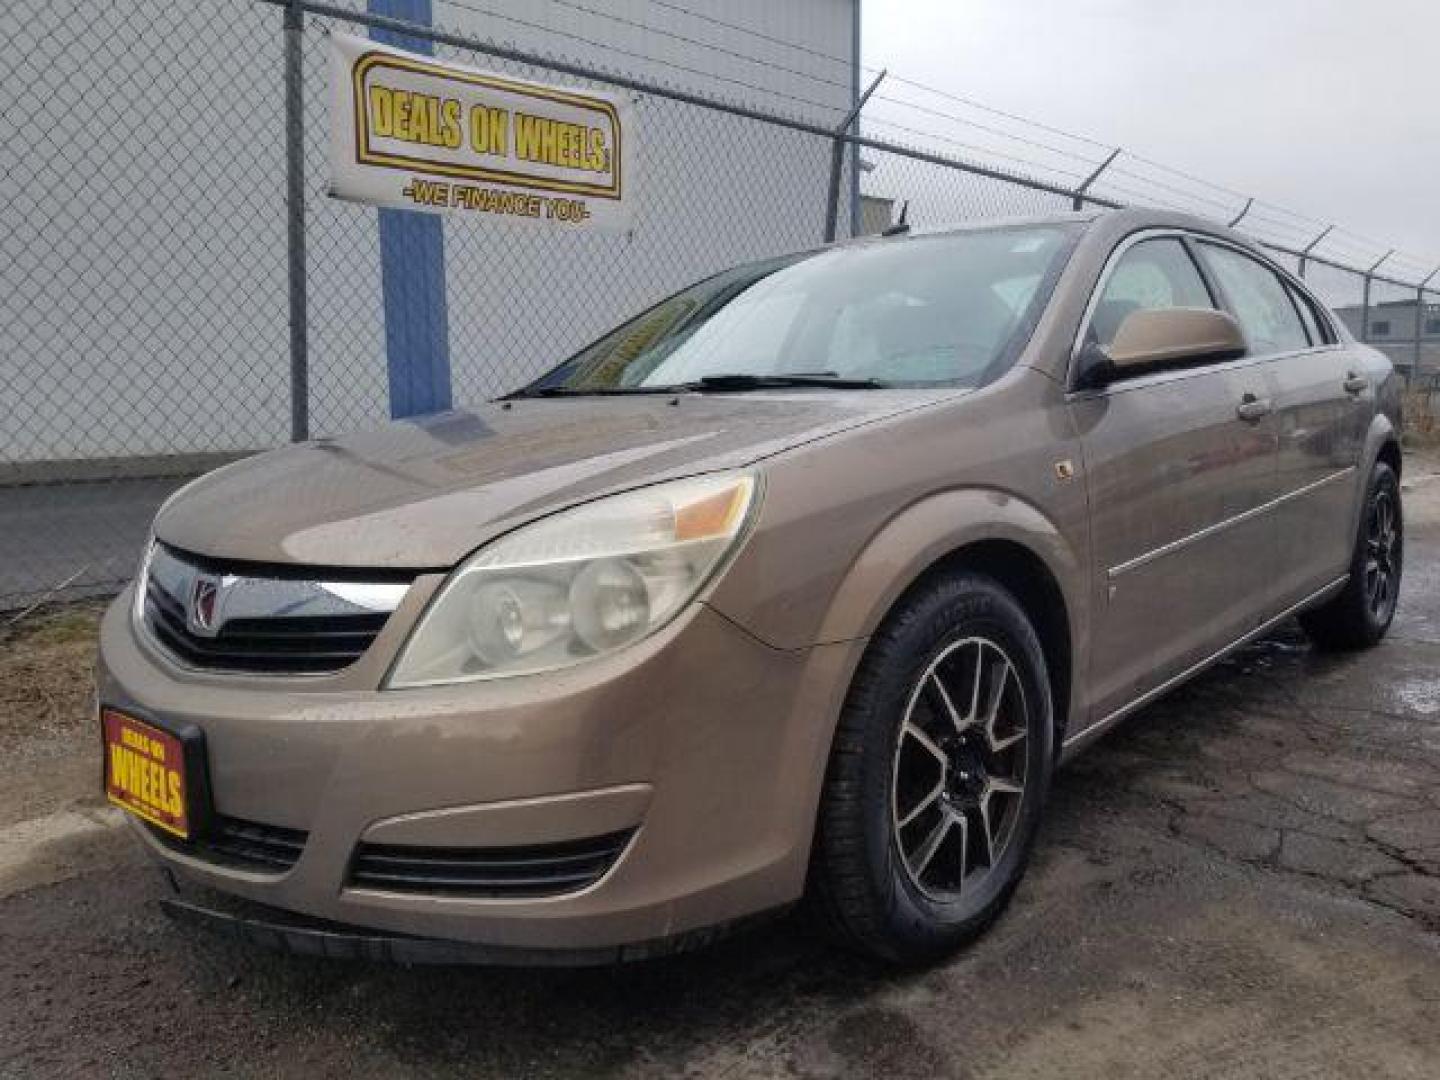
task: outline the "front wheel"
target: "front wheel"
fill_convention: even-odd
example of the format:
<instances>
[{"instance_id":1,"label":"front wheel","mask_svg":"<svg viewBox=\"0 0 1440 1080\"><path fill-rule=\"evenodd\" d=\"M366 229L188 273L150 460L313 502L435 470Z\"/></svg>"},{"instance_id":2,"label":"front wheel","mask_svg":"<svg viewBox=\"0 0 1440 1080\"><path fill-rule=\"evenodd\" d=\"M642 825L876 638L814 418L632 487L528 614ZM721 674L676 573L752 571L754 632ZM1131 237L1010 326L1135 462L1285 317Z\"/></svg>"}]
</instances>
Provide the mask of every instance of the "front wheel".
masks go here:
<instances>
[{"instance_id":1,"label":"front wheel","mask_svg":"<svg viewBox=\"0 0 1440 1080\"><path fill-rule=\"evenodd\" d=\"M872 639L842 711L822 797L811 884L827 920L845 943L890 962L913 963L936 959L978 934L1004 909L1026 866L1048 788L1053 756L1053 712L1044 653L1023 608L997 582L979 575L962 574L932 583L902 603Z\"/></svg>"},{"instance_id":2,"label":"front wheel","mask_svg":"<svg viewBox=\"0 0 1440 1080\"><path fill-rule=\"evenodd\" d=\"M1301 625L1318 647L1329 649L1357 649L1373 646L1384 636L1394 618L1403 563L1403 519L1399 483L1393 468L1379 461L1372 471L1352 555L1349 578L1342 591L1326 603L1300 616Z\"/></svg>"}]
</instances>

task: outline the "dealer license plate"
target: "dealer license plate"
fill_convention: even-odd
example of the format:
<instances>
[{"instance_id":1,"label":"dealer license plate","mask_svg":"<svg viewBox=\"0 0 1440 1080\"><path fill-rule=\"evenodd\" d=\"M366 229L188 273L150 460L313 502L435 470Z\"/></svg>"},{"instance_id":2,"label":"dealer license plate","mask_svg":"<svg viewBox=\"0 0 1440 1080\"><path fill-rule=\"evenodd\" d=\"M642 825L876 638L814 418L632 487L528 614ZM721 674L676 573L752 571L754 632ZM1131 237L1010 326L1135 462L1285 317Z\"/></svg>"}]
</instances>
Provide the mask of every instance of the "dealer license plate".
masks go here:
<instances>
[{"instance_id":1,"label":"dealer license plate","mask_svg":"<svg viewBox=\"0 0 1440 1080\"><path fill-rule=\"evenodd\" d=\"M189 838L192 826L188 806L184 745L180 738L116 709L101 707L101 721L103 734L105 791L109 801L177 837Z\"/></svg>"}]
</instances>

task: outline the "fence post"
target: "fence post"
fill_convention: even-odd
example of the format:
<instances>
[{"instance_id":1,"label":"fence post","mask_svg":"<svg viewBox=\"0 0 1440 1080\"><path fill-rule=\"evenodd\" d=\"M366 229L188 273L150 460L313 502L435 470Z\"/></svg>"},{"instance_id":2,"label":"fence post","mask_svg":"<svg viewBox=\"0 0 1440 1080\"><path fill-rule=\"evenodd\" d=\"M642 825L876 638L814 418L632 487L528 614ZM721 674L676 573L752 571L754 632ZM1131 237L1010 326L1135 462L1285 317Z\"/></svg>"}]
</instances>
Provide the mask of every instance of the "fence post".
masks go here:
<instances>
[{"instance_id":1,"label":"fence post","mask_svg":"<svg viewBox=\"0 0 1440 1080\"><path fill-rule=\"evenodd\" d=\"M288 291L291 414L291 442L300 442L309 438L307 295L307 264L305 218L303 59L304 13L295 0L290 0L284 11L285 68L284 73L286 144Z\"/></svg>"},{"instance_id":2,"label":"fence post","mask_svg":"<svg viewBox=\"0 0 1440 1080\"><path fill-rule=\"evenodd\" d=\"M1370 331L1370 313L1373 276L1383 263L1395 253L1395 249L1390 249L1368 268L1364 275L1363 282L1362 317L1360 332L1360 340L1364 343L1368 343Z\"/></svg>"},{"instance_id":3,"label":"fence post","mask_svg":"<svg viewBox=\"0 0 1440 1080\"><path fill-rule=\"evenodd\" d=\"M1087 191L1100 176L1118 157L1123 148L1117 147L1091 172L1075 190L1072 205L1072 209L1077 212L1083 210Z\"/></svg>"},{"instance_id":4,"label":"fence post","mask_svg":"<svg viewBox=\"0 0 1440 1080\"><path fill-rule=\"evenodd\" d=\"M864 106L886 75L886 70L882 70L863 93L842 122L834 129L832 155L827 200L824 242L829 243L835 241L838 225L838 205L846 142L845 135L858 118ZM852 234L855 225L852 221Z\"/></svg>"},{"instance_id":5,"label":"fence post","mask_svg":"<svg viewBox=\"0 0 1440 1080\"><path fill-rule=\"evenodd\" d=\"M1425 290L1430 281L1440 273L1440 267L1437 267L1418 284L1416 296L1415 319L1415 330L1412 373L1411 378L1419 378L1422 360L1422 350L1424 323Z\"/></svg>"},{"instance_id":6,"label":"fence post","mask_svg":"<svg viewBox=\"0 0 1440 1080\"><path fill-rule=\"evenodd\" d=\"M1367 272L1363 278L1361 323L1359 336L1362 343L1368 343L1369 335L1372 277L1371 273Z\"/></svg>"},{"instance_id":7,"label":"fence post","mask_svg":"<svg viewBox=\"0 0 1440 1080\"><path fill-rule=\"evenodd\" d=\"M1417 288L1415 310L1415 324L1411 373L1411 380L1418 379L1422 358L1422 330L1423 324L1424 288L1423 284Z\"/></svg>"},{"instance_id":8,"label":"fence post","mask_svg":"<svg viewBox=\"0 0 1440 1080\"><path fill-rule=\"evenodd\" d=\"M1298 273L1301 278L1305 279L1308 257L1311 253L1336 227L1331 223L1301 251L1298 266Z\"/></svg>"}]
</instances>

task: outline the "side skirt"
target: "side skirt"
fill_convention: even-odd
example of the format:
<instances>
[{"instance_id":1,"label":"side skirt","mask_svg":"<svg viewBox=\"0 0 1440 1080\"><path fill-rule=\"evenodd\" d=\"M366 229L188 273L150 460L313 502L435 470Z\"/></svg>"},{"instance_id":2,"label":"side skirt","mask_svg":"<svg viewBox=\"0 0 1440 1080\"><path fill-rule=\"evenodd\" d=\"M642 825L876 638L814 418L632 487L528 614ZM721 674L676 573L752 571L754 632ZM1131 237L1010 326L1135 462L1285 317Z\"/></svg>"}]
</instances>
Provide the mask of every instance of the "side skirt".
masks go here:
<instances>
[{"instance_id":1,"label":"side skirt","mask_svg":"<svg viewBox=\"0 0 1440 1080\"><path fill-rule=\"evenodd\" d=\"M1345 586L1351 576L1347 573L1296 603L1249 632L1084 729L1068 737L1062 745L1060 763L1064 763L1112 729L1124 718L1224 659L1233 652L1263 635L1292 616L1327 599Z\"/></svg>"}]
</instances>

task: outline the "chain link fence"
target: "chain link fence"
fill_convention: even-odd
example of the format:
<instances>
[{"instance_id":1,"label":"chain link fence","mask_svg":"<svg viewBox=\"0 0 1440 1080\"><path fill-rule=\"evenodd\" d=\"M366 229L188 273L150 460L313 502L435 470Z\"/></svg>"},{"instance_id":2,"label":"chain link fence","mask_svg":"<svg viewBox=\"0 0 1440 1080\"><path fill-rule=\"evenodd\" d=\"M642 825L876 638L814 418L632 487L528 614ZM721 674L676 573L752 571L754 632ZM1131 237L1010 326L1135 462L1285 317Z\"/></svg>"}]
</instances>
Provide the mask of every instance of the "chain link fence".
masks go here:
<instances>
[{"instance_id":1,"label":"chain link fence","mask_svg":"<svg viewBox=\"0 0 1440 1080\"><path fill-rule=\"evenodd\" d=\"M701 276L732 265L883 227L901 213L918 225L1141 202L1174 206L1228 219L1243 211L1120 162L1045 178L924 137L925 127L861 120L847 129L853 90L824 100L773 93L732 77L738 97L671 84L623 49L606 53L620 68L529 52L474 31L494 20L525 21L458 0L440 0L433 26L419 26L368 13L364 4L227 0L117 5L99 0L20 0L0 10L0 37L9 66L0 103L0 174L5 190L0 263L0 609L22 609L49 598L112 592L129 578L149 520L164 497L191 475L298 436L328 436L385 421L392 410L377 211L326 196L328 33L339 30L412 42L440 57L518 77L634 93L642 141L636 230L628 234L574 234L443 217L443 298L454 402L479 402L517 386L650 302ZM1293 242L1256 212L1252 231L1309 281L1357 335L1383 348L1418 385L1440 370L1440 296L1420 287L1421 271L1399 258L1375 267L1360 249Z\"/></svg>"}]
</instances>

